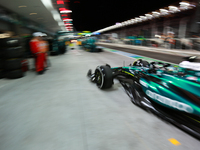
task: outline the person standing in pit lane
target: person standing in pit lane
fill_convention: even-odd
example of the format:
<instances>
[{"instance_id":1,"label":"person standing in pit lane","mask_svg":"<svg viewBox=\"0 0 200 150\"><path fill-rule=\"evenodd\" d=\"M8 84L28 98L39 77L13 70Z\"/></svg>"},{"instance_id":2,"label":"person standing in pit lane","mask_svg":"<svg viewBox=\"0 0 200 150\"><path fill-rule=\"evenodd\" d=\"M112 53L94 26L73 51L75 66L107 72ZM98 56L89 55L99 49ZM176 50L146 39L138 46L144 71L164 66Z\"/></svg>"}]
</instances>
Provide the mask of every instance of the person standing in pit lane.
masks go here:
<instances>
[{"instance_id":1,"label":"person standing in pit lane","mask_svg":"<svg viewBox=\"0 0 200 150\"><path fill-rule=\"evenodd\" d=\"M44 38L48 36L46 35L48 34L42 33L41 44L41 51L45 54L44 57L44 69L46 70L48 66L47 62L48 58L48 56L49 46L48 41Z\"/></svg>"},{"instance_id":2,"label":"person standing in pit lane","mask_svg":"<svg viewBox=\"0 0 200 150\"><path fill-rule=\"evenodd\" d=\"M35 32L34 34L33 32L33 37L31 41L30 42L30 48L35 60L35 68L37 73L41 75L42 74L43 74L45 70L44 69L45 54L42 49L43 49L42 46L41 37L44 35L40 32Z\"/></svg>"}]
</instances>

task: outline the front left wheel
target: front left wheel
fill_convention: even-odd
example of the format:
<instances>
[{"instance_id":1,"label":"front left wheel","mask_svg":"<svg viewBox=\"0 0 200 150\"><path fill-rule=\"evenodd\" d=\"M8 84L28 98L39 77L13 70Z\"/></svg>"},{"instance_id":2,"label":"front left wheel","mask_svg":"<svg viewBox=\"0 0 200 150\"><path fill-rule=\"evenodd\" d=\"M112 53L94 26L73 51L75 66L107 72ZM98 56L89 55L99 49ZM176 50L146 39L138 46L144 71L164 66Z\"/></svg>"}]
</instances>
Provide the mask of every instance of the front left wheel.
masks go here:
<instances>
[{"instance_id":1,"label":"front left wheel","mask_svg":"<svg viewBox=\"0 0 200 150\"><path fill-rule=\"evenodd\" d=\"M107 66L98 66L95 71L95 78L96 82L95 80L97 86L101 89L107 89L112 87L113 83L113 77L111 68Z\"/></svg>"}]
</instances>

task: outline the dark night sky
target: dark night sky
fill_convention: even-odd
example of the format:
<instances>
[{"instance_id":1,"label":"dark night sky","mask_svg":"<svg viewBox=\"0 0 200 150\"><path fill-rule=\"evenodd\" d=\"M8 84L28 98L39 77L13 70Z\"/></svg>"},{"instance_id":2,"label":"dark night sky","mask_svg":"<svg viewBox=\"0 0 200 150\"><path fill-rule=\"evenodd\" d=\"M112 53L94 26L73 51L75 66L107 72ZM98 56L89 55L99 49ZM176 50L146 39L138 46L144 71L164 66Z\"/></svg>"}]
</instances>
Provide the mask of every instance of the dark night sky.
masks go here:
<instances>
[{"instance_id":1,"label":"dark night sky","mask_svg":"<svg viewBox=\"0 0 200 150\"><path fill-rule=\"evenodd\" d=\"M146 13L151 12L165 7L180 1L174 0L123 0L119 1L113 0L71 0L69 4L71 11L72 9L72 13L71 18L72 16L74 26L77 31L94 31L113 25L117 22L121 22L137 17Z\"/></svg>"}]
</instances>

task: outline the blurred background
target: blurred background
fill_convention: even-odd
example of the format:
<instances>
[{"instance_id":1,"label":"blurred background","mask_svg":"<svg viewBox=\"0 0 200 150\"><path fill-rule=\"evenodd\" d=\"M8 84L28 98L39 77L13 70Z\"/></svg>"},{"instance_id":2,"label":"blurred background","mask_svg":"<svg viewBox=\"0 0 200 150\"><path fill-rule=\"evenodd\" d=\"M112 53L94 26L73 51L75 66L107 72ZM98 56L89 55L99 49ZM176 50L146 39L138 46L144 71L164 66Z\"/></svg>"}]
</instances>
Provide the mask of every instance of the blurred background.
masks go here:
<instances>
[{"instance_id":1,"label":"blurred background","mask_svg":"<svg viewBox=\"0 0 200 150\"><path fill-rule=\"evenodd\" d=\"M200 145L197 139L154 116L149 114L132 104L129 97L125 93L120 83L116 83L113 88L105 91L99 89L85 78L88 70L107 63L113 67L131 64L139 58L149 61L165 61L177 65L182 61L184 57L193 55L200 56L200 0L127 0L119 1L109 0L0 0L0 7L0 129L0 150L89 150L145 150L176 150L197 150ZM40 42L38 49L43 49L36 52L32 49L31 42ZM42 69L38 67L37 63L42 63ZM41 76L36 75L36 72L40 74L46 73Z\"/></svg>"}]
</instances>

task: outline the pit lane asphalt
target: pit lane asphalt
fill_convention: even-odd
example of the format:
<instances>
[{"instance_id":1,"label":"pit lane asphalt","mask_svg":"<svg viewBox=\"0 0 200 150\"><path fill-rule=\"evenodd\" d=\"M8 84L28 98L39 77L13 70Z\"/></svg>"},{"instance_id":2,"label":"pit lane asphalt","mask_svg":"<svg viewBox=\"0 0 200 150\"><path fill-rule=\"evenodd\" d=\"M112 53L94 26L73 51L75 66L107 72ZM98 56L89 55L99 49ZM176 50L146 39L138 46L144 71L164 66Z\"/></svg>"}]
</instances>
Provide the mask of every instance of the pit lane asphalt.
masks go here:
<instances>
[{"instance_id":1,"label":"pit lane asphalt","mask_svg":"<svg viewBox=\"0 0 200 150\"><path fill-rule=\"evenodd\" d=\"M113 67L123 66L123 61L132 62L136 59L130 58L105 51L100 53L91 53L81 50L76 46L74 50L70 50L64 55L55 56L50 58L52 66L44 75L37 75L30 70L24 78L13 80L4 79L0 80L0 149L3 150L91 150L189 150L197 150L200 146L200 142L196 139L172 125L165 122L153 115L132 104L129 98L125 93L120 84L116 80L114 85L111 89L103 90L98 89L95 84L90 82L86 76L88 69L95 69L97 65L109 64ZM177 140L182 144L176 146L167 140L173 138Z\"/></svg>"},{"instance_id":2,"label":"pit lane asphalt","mask_svg":"<svg viewBox=\"0 0 200 150\"><path fill-rule=\"evenodd\" d=\"M172 50L161 48L156 48L140 46L136 46L124 44L108 43L104 43L100 42L102 43L97 43L98 46L102 46L104 47L113 49L121 51L126 52L143 56L148 57L165 61L173 63L178 64L184 60L183 57L190 56L199 56L197 61L200 62L200 53L199 51L191 50Z\"/></svg>"}]
</instances>

